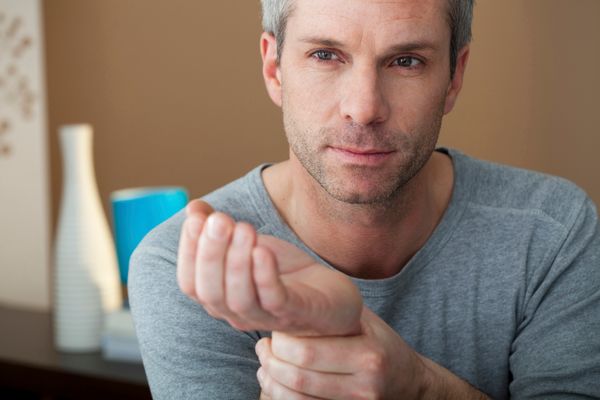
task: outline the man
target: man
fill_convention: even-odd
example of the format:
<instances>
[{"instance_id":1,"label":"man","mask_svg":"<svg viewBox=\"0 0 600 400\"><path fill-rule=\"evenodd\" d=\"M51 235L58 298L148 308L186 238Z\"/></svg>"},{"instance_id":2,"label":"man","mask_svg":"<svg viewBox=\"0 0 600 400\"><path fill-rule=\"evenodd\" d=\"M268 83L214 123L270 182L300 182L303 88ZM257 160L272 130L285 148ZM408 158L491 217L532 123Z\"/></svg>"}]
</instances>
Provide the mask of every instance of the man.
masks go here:
<instances>
[{"instance_id":1,"label":"man","mask_svg":"<svg viewBox=\"0 0 600 400\"><path fill-rule=\"evenodd\" d=\"M361 399L600 398L600 234L595 207L582 191L562 179L477 161L453 150L435 149L443 115L450 113L459 94L468 57L472 0L263 0L262 69L269 96L283 110L285 130L290 146L290 159L280 164L260 166L246 176L206 196L149 234L131 259L130 296L148 379L155 398L264 399Z\"/></svg>"}]
</instances>

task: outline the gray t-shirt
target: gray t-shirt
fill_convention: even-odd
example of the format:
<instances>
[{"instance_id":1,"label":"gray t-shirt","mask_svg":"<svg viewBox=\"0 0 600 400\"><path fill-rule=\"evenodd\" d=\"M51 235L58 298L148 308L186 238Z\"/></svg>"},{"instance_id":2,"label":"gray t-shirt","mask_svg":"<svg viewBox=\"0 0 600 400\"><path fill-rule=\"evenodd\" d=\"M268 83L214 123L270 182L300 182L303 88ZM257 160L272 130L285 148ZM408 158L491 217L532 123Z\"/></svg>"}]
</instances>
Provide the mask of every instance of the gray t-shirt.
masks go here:
<instances>
[{"instance_id":1,"label":"gray t-shirt","mask_svg":"<svg viewBox=\"0 0 600 400\"><path fill-rule=\"evenodd\" d=\"M450 204L441 221L425 245L396 276L380 280L354 280L360 289L366 305L398 332L415 350L447 368L495 399L559 399L600 398L600 230L595 206L580 188L563 179L475 160L454 150L439 149L452 157L455 173L455 181ZM177 246L184 213L179 213L149 233L132 256L130 267L129 295L144 362L153 395L157 399L258 399L260 391L255 375L259 365L254 349L256 341L267 333L237 331L224 322L211 318L202 307L182 294L176 283ZM325 264L323 260L303 243L282 220L270 199L261 178L265 164L204 198L215 208L230 214L234 219L248 221L262 234L274 235L294 244Z\"/></svg>"}]
</instances>

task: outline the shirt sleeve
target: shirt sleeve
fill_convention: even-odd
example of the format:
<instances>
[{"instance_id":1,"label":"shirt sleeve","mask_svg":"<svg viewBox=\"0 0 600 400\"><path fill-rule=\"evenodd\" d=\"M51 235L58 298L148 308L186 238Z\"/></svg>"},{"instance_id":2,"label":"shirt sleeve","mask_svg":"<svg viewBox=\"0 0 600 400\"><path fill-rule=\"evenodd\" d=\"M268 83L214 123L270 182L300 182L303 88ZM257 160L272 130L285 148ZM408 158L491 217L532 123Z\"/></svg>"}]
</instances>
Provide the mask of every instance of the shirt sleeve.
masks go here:
<instances>
[{"instance_id":1,"label":"shirt sleeve","mask_svg":"<svg viewBox=\"0 0 600 400\"><path fill-rule=\"evenodd\" d=\"M510 385L511 399L583 399L600 398L600 232L597 213L594 205L587 197L579 207L575 205L573 222L565 228L564 239L557 250L549 252L547 268L539 267L529 282L529 295L524 310L524 314L511 349L510 366L513 379Z\"/></svg>"},{"instance_id":2,"label":"shirt sleeve","mask_svg":"<svg viewBox=\"0 0 600 400\"><path fill-rule=\"evenodd\" d=\"M183 294L177 285L176 272L177 243L173 238L178 237L182 222L180 218L173 221L168 221L150 233L141 243L131 257L128 284L129 298L143 361L153 398L159 400L200 399L258 399L261 391L255 375L260 364L253 350L259 335L237 331L225 322L217 320L208 315L201 306Z\"/></svg>"}]
</instances>

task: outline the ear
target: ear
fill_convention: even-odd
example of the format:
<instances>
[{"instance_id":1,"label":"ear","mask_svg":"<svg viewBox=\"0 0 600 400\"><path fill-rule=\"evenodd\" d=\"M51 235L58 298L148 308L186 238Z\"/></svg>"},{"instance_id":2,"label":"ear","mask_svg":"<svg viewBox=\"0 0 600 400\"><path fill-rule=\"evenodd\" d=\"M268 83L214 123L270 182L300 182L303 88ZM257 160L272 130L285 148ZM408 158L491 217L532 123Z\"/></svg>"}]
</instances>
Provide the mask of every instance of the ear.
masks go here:
<instances>
[{"instance_id":1,"label":"ear","mask_svg":"<svg viewBox=\"0 0 600 400\"><path fill-rule=\"evenodd\" d=\"M468 45L461 49L457 57L457 61L454 75L448 87L446 96L444 114L448 114L453 108L455 104L462 87L464 75L466 67L469 57L470 49Z\"/></svg>"},{"instance_id":2,"label":"ear","mask_svg":"<svg viewBox=\"0 0 600 400\"><path fill-rule=\"evenodd\" d=\"M260 41L260 46L263 65L262 70L263 76L268 94L272 100L277 106L281 107L282 102L281 89L281 78L278 61L277 60L277 43L273 34L263 32Z\"/></svg>"}]
</instances>

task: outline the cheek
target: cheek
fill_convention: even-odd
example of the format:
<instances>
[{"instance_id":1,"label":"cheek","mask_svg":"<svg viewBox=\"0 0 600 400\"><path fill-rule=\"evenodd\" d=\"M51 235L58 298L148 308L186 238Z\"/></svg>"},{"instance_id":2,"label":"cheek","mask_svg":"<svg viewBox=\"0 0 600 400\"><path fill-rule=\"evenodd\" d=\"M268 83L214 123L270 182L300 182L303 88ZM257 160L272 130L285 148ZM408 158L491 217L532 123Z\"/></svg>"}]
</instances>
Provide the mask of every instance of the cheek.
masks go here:
<instances>
[{"instance_id":1,"label":"cheek","mask_svg":"<svg viewBox=\"0 0 600 400\"><path fill-rule=\"evenodd\" d=\"M341 92L341 79L331 74L315 71L307 68L286 73L283 77L282 93L284 106L299 119L325 121L331 118L336 112L339 101L339 96Z\"/></svg>"},{"instance_id":2,"label":"cheek","mask_svg":"<svg viewBox=\"0 0 600 400\"><path fill-rule=\"evenodd\" d=\"M429 125L433 122L437 121L444 109L446 96L446 89L440 84L433 85L431 81L421 80L420 81L404 82L396 82L387 93L387 98L392 110L391 117L391 123L407 133L419 131L421 127Z\"/></svg>"}]
</instances>

